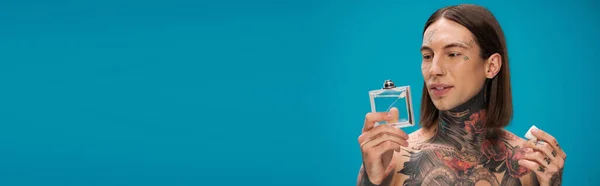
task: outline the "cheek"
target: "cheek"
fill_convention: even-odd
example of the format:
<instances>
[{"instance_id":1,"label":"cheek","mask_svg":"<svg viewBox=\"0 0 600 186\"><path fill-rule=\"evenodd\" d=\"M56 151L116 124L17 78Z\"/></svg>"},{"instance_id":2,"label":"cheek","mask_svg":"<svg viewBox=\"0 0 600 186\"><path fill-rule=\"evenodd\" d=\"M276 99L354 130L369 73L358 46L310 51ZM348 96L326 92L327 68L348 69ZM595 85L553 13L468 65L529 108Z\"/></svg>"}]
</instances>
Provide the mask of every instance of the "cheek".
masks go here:
<instances>
[{"instance_id":1,"label":"cheek","mask_svg":"<svg viewBox=\"0 0 600 186\"><path fill-rule=\"evenodd\" d=\"M423 77L424 77L426 80L428 76L428 72L430 64L428 63L422 63L421 68Z\"/></svg>"},{"instance_id":2,"label":"cheek","mask_svg":"<svg viewBox=\"0 0 600 186\"><path fill-rule=\"evenodd\" d=\"M455 73L452 75L455 75L457 81L464 87L467 92L475 91L476 89L480 88L485 80L485 75L484 71L485 71L482 61L474 61L470 62L467 62L462 65L456 65L454 69L453 69ZM479 62L481 64L475 64Z\"/></svg>"}]
</instances>

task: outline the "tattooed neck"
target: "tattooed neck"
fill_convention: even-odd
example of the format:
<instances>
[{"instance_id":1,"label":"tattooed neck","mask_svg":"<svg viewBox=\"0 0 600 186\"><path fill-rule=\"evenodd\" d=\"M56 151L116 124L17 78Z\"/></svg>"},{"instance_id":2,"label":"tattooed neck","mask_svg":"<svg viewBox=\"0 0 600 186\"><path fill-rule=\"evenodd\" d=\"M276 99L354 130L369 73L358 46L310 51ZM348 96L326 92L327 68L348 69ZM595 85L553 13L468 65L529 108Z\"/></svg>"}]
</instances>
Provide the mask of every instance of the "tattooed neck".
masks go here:
<instances>
[{"instance_id":1,"label":"tattooed neck","mask_svg":"<svg viewBox=\"0 0 600 186\"><path fill-rule=\"evenodd\" d=\"M438 124L435 137L433 139L435 143L439 143L451 146L460 151L479 153L481 144L485 138L488 131L485 125L486 110L485 109L485 99L482 91L466 102L459 106L453 109L445 111L439 111Z\"/></svg>"}]
</instances>

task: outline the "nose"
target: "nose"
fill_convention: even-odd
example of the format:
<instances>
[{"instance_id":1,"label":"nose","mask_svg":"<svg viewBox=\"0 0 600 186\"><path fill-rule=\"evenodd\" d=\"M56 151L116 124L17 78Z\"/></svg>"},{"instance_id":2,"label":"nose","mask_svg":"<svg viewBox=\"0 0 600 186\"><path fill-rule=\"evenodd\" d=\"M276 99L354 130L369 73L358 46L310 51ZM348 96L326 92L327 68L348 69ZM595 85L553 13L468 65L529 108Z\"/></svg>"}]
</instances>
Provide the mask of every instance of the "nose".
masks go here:
<instances>
[{"instance_id":1,"label":"nose","mask_svg":"<svg viewBox=\"0 0 600 186\"><path fill-rule=\"evenodd\" d=\"M443 74L443 70L441 64L440 65L441 60L436 56L432 61L432 63L429 69L429 75L432 76L442 76Z\"/></svg>"}]
</instances>

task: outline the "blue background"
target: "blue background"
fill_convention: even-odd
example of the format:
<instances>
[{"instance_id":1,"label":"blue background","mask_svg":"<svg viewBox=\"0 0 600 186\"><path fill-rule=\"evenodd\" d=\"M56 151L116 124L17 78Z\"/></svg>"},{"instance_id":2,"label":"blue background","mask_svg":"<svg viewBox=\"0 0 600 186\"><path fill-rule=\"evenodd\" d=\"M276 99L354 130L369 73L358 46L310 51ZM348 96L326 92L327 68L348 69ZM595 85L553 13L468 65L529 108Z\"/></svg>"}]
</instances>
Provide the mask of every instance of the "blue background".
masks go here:
<instances>
[{"instance_id":1,"label":"blue background","mask_svg":"<svg viewBox=\"0 0 600 186\"><path fill-rule=\"evenodd\" d=\"M530 2L456 1L310 1L228 0L208 2L174 0L170 1L112 1L57 1L0 1L0 185L7 185L354 185L361 158L357 142L365 115L369 110L368 91L380 87L383 80L392 78L398 84L412 86L417 117L420 105L422 82L419 50L424 22L439 7L460 3L475 3L486 6L496 15L504 29L508 41L515 108L514 120L508 129L522 136L533 123L557 137L569 156L565 170L565 185L589 185L596 182L598 171L596 140L600 128L595 121L599 100L597 95L598 45L600 29L599 1Z\"/></svg>"}]
</instances>

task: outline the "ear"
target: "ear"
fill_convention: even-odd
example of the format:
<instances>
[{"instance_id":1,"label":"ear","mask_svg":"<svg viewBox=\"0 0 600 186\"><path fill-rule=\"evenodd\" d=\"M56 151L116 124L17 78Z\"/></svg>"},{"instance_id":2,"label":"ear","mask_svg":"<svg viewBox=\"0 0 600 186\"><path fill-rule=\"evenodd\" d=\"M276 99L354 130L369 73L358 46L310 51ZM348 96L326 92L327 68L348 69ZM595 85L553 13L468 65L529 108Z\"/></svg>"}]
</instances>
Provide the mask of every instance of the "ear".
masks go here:
<instances>
[{"instance_id":1,"label":"ear","mask_svg":"<svg viewBox=\"0 0 600 186\"><path fill-rule=\"evenodd\" d=\"M486 60L485 65L485 72L486 78L492 79L493 78L497 75L501 68L502 64L502 57L500 54L496 53L494 53Z\"/></svg>"}]
</instances>

